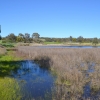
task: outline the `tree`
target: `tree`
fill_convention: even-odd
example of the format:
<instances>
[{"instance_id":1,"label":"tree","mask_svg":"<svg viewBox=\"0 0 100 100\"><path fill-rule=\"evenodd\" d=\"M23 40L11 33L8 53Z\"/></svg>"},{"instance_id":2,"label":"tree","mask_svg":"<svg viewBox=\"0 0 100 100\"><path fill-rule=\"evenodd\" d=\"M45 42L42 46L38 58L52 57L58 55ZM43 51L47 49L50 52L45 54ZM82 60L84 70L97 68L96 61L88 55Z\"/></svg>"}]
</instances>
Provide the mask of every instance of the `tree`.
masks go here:
<instances>
[{"instance_id":1,"label":"tree","mask_svg":"<svg viewBox=\"0 0 100 100\"><path fill-rule=\"evenodd\" d=\"M10 33L6 38L11 42L16 42L16 35L15 37L14 33Z\"/></svg>"},{"instance_id":2,"label":"tree","mask_svg":"<svg viewBox=\"0 0 100 100\"><path fill-rule=\"evenodd\" d=\"M30 34L29 33L25 33L24 38L24 42L30 42Z\"/></svg>"},{"instance_id":3,"label":"tree","mask_svg":"<svg viewBox=\"0 0 100 100\"><path fill-rule=\"evenodd\" d=\"M77 39L77 41L81 44L83 42L84 38L81 36L80 35Z\"/></svg>"},{"instance_id":4,"label":"tree","mask_svg":"<svg viewBox=\"0 0 100 100\"><path fill-rule=\"evenodd\" d=\"M93 40L93 44L95 44L95 47L97 43L98 45L98 39L95 37Z\"/></svg>"},{"instance_id":5,"label":"tree","mask_svg":"<svg viewBox=\"0 0 100 100\"><path fill-rule=\"evenodd\" d=\"M22 33L18 33L20 34L17 36L17 42L23 42L24 40L24 35Z\"/></svg>"},{"instance_id":6,"label":"tree","mask_svg":"<svg viewBox=\"0 0 100 100\"><path fill-rule=\"evenodd\" d=\"M76 38L72 38L72 41L75 42L76 42Z\"/></svg>"},{"instance_id":7,"label":"tree","mask_svg":"<svg viewBox=\"0 0 100 100\"><path fill-rule=\"evenodd\" d=\"M72 41L73 39L71 35L69 38L72 43Z\"/></svg>"},{"instance_id":8,"label":"tree","mask_svg":"<svg viewBox=\"0 0 100 100\"><path fill-rule=\"evenodd\" d=\"M24 35L21 33L20 32L18 36L22 38L24 38Z\"/></svg>"},{"instance_id":9,"label":"tree","mask_svg":"<svg viewBox=\"0 0 100 100\"><path fill-rule=\"evenodd\" d=\"M33 33L32 36L33 40L34 38L38 39L40 35L37 33Z\"/></svg>"},{"instance_id":10,"label":"tree","mask_svg":"<svg viewBox=\"0 0 100 100\"><path fill-rule=\"evenodd\" d=\"M30 38L30 34L26 33L25 33L24 37L25 39L29 39Z\"/></svg>"}]
</instances>

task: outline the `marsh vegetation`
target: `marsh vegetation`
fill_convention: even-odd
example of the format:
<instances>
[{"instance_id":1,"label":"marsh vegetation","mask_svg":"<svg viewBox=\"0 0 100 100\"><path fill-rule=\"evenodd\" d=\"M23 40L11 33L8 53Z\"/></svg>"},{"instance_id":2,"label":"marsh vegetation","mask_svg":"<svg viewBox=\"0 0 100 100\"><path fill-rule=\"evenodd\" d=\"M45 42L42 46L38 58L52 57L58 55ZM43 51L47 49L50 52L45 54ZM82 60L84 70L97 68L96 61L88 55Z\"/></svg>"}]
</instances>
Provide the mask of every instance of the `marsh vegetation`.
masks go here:
<instances>
[{"instance_id":1,"label":"marsh vegetation","mask_svg":"<svg viewBox=\"0 0 100 100\"><path fill-rule=\"evenodd\" d=\"M100 98L100 49L98 48L47 48L43 47L43 48L38 47L24 46L19 46L16 51L6 51L4 55L0 55L0 95L1 93L0 99L5 100L26 100L30 99L39 100L90 100L99 100Z\"/></svg>"},{"instance_id":2,"label":"marsh vegetation","mask_svg":"<svg viewBox=\"0 0 100 100\"><path fill-rule=\"evenodd\" d=\"M51 90L52 86L53 88L54 79L55 79L51 72L46 68L40 68L38 64L35 64L35 62L30 60L23 60L20 55L20 58L17 53L17 56L15 51L7 51L6 54L0 55L0 100L51 100L52 95Z\"/></svg>"},{"instance_id":3,"label":"marsh vegetation","mask_svg":"<svg viewBox=\"0 0 100 100\"><path fill-rule=\"evenodd\" d=\"M27 47L22 46L24 47L19 47L18 50L20 53L22 55L29 58L34 60L38 62L41 66L43 65L47 66L50 70L54 71L57 75L57 78L55 82L55 91L53 96L54 100L58 99L61 100L78 100L82 99L82 98L86 100L87 99L91 99L91 100L95 98L98 100L99 100L100 82L100 49L98 48L88 48L84 49L80 48L43 48L33 47L25 46ZM87 90L88 92L88 93L86 92Z\"/></svg>"}]
</instances>

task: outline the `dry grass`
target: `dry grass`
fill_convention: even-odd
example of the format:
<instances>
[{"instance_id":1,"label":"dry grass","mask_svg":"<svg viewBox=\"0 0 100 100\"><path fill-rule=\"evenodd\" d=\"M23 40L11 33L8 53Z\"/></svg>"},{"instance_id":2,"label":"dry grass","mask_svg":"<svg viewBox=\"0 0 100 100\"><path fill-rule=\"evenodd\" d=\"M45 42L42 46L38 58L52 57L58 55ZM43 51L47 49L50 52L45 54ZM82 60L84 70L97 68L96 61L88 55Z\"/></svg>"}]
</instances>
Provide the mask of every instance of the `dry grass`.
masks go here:
<instances>
[{"instance_id":1,"label":"dry grass","mask_svg":"<svg viewBox=\"0 0 100 100\"><path fill-rule=\"evenodd\" d=\"M18 51L22 54L32 59L40 61L40 63L44 66L49 66L51 70L55 70L57 74L56 86L56 93L55 97L60 99L61 100L65 100L67 99L65 98L70 98L68 100L78 100L76 98L80 98L84 91L83 92L83 87L84 87L86 83L91 82L91 90L92 88L93 92L95 91L99 91L100 89L100 54L100 49L98 48L87 49L83 49L75 48L76 49L68 48L40 48L25 46L27 47L23 46L22 47L18 47ZM90 63L95 63L94 67L95 71L93 73L89 73L87 72L89 67L92 64ZM75 99L72 99L69 97L73 97ZM88 77L86 76L88 73ZM49 59L46 59L47 58Z\"/></svg>"},{"instance_id":2,"label":"dry grass","mask_svg":"<svg viewBox=\"0 0 100 100\"><path fill-rule=\"evenodd\" d=\"M1 55L6 53L6 49L4 47L0 46L0 55Z\"/></svg>"}]
</instances>

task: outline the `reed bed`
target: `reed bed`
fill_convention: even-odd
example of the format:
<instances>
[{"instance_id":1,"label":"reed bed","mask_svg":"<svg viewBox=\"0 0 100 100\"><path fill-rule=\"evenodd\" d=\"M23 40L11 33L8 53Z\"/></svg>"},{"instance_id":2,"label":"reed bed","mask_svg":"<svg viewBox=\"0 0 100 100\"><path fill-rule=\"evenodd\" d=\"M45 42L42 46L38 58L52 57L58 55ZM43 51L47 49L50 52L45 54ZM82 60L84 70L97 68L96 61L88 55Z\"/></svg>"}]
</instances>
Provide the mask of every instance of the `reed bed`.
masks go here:
<instances>
[{"instance_id":1,"label":"reed bed","mask_svg":"<svg viewBox=\"0 0 100 100\"><path fill-rule=\"evenodd\" d=\"M57 78L55 83L56 83L55 91L57 91L53 94L55 94L53 98L61 100L77 100L82 97L82 94L84 94L84 90L83 88L86 84L87 83L91 82L90 86L91 90L91 95L96 92L99 92L100 88L100 53L100 49L98 48L80 49L82 48L43 48L27 46L20 46L22 47L18 47L18 51L21 55L25 55L24 56L39 62L41 66L47 67L52 70L56 72L57 74ZM89 72L90 69L88 69L93 67L93 72ZM88 100L90 99L88 98L87 98Z\"/></svg>"}]
</instances>

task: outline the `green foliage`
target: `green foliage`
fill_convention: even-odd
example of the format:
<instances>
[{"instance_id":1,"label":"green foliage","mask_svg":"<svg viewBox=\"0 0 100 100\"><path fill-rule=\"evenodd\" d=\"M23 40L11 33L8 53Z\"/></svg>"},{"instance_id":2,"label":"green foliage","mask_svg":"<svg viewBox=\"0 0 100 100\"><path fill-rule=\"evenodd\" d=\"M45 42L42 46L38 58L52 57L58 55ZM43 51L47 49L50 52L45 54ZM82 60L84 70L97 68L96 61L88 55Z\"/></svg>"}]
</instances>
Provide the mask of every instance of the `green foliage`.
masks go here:
<instances>
[{"instance_id":1,"label":"green foliage","mask_svg":"<svg viewBox=\"0 0 100 100\"><path fill-rule=\"evenodd\" d=\"M73 37L72 36L69 37L70 39L71 42L73 39Z\"/></svg>"},{"instance_id":2,"label":"green foliage","mask_svg":"<svg viewBox=\"0 0 100 100\"><path fill-rule=\"evenodd\" d=\"M32 40L36 43L40 43L44 42L40 39L35 38L35 39Z\"/></svg>"},{"instance_id":3,"label":"green foliage","mask_svg":"<svg viewBox=\"0 0 100 100\"><path fill-rule=\"evenodd\" d=\"M60 44L62 42L44 42L44 44Z\"/></svg>"},{"instance_id":4,"label":"green foliage","mask_svg":"<svg viewBox=\"0 0 100 100\"><path fill-rule=\"evenodd\" d=\"M81 36L80 35L77 39L78 42L81 43L83 42L84 38Z\"/></svg>"},{"instance_id":5,"label":"green foliage","mask_svg":"<svg viewBox=\"0 0 100 100\"><path fill-rule=\"evenodd\" d=\"M21 95L20 88L18 83L15 79L7 77L3 78L0 78L0 100L21 100Z\"/></svg>"},{"instance_id":6,"label":"green foliage","mask_svg":"<svg viewBox=\"0 0 100 100\"><path fill-rule=\"evenodd\" d=\"M0 100L21 100L21 96L20 87L18 83L15 79L8 77L4 77L8 75L9 75L12 70L17 70L19 68L19 64L18 59L20 58L15 58L12 54L14 53L12 52L8 52L7 54L0 56Z\"/></svg>"},{"instance_id":7,"label":"green foliage","mask_svg":"<svg viewBox=\"0 0 100 100\"><path fill-rule=\"evenodd\" d=\"M2 43L2 40L0 40L0 43Z\"/></svg>"},{"instance_id":8,"label":"green foliage","mask_svg":"<svg viewBox=\"0 0 100 100\"><path fill-rule=\"evenodd\" d=\"M13 43L1 43L1 45L7 48L15 47L13 46L16 44Z\"/></svg>"},{"instance_id":9,"label":"green foliage","mask_svg":"<svg viewBox=\"0 0 100 100\"><path fill-rule=\"evenodd\" d=\"M16 35L15 37L14 33L11 33L6 37L8 41L12 42L16 42Z\"/></svg>"},{"instance_id":10,"label":"green foliage","mask_svg":"<svg viewBox=\"0 0 100 100\"><path fill-rule=\"evenodd\" d=\"M14 70L14 71L18 69L20 64L21 63L17 61L22 59L16 58L13 56L12 57L12 52L8 52L7 54L0 56L0 76L4 76L9 75L12 70Z\"/></svg>"},{"instance_id":11,"label":"green foliage","mask_svg":"<svg viewBox=\"0 0 100 100\"><path fill-rule=\"evenodd\" d=\"M40 35L37 33L33 33L32 36L32 38L37 38L38 39Z\"/></svg>"},{"instance_id":12,"label":"green foliage","mask_svg":"<svg viewBox=\"0 0 100 100\"><path fill-rule=\"evenodd\" d=\"M93 44L95 44L95 47L97 43L98 45L98 39L96 38L93 39Z\"/></svg>"},{"instance_id":13,"label":"green foliage","mask_svg":"<svg viewBox=\"0 0 100 100\"><path fill-rule=\"evenodd\" d=\"M17 38L17 42L23 42L24 40L25 39L19 36Z\"/></svg>"}]
</instances>

